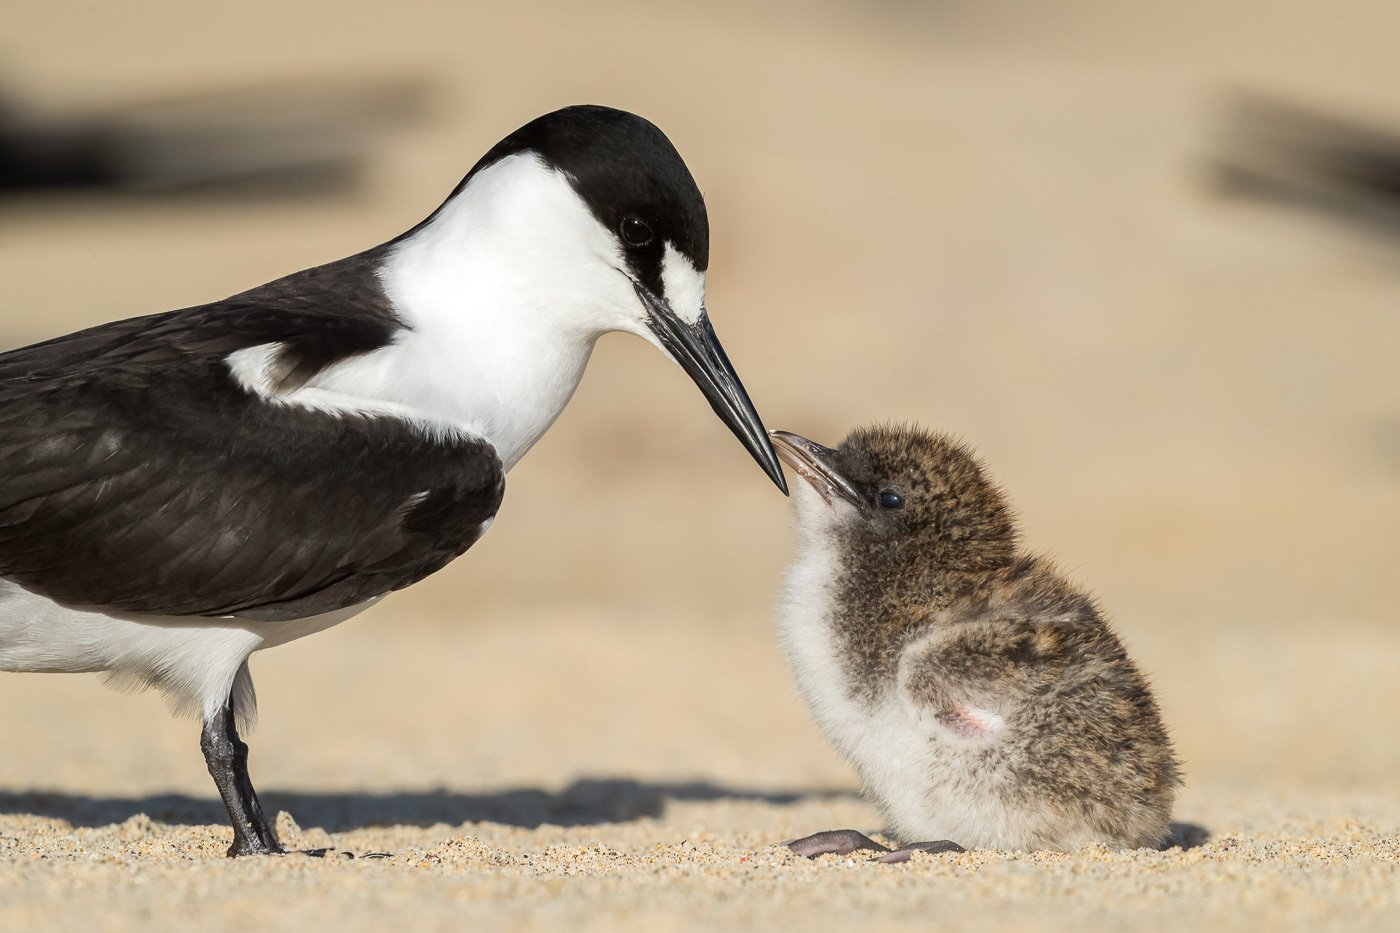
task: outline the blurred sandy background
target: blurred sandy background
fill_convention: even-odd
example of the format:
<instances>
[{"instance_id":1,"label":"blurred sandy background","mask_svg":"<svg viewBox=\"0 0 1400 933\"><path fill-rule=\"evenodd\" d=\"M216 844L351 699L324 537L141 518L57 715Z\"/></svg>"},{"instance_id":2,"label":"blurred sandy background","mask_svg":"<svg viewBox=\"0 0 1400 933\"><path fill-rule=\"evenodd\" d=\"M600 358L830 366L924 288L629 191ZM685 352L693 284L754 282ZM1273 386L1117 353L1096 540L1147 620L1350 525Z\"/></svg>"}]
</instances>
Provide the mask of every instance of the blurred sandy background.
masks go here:
<instances>
[{"instance_id":1,"label":"blurred sandy background","mask_svg":"<svg viewBox=\"0 0 1400 933\"><path fill-rule=\"evenodd\" d=\"M320 196L23 195L0 199L0 344L12 347L102 321L200 303L386 240L426 215L493 141L537 114L574 102L610 103L651 117L681 149L707 197L713 234L709 303L715 326L767 423L832 442L864 420L911 419L959 433L980 450L1019 506L1029 546L1051 552L1096 592L1156 687L1189 776L1178 814L1213 837L1188 853L926 861L903 868L793 863L762 846L833 825L880 826L800 706L775 642L771 613L790 548L788 508L675 367L637 340L605 338L570 409L511 477L500 521L465 560L348 624L254 659L263 720L251 741L253 778L271 809L289 809L313 843L396 853L389 861L223 863L227 831L190 722L169 720L156 697L111 694L94 677L0 676L0 926L104 929L281 926L700 928L949 923L991 929L1298 925L1383 928L1397 905L1400 768L1396 546L1400 517L1400 238L1393 227L1267 199L1224 197L1213 172L1237 92L1255 91L1377 126L1400 128L1400 6L1390 3L749 3L287 4L256 0L218 8L143 1L117 4L11 2L0 17L0 87L32 108L75 116L275 80L422 79L428 118L376 139L360 186Z\"/></svg>"}]
</instances>

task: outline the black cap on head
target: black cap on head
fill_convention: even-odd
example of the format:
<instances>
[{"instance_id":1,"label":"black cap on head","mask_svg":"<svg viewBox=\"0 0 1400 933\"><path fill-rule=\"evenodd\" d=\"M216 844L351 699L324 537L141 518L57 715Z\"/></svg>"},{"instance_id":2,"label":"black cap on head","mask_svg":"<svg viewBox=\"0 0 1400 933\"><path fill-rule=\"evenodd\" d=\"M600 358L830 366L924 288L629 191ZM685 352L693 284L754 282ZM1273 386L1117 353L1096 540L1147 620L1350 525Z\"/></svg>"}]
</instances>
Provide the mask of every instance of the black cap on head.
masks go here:
<instances>
[{"instance_id":1,"label":"black cap on head","mask_svg":"<svg viewBox=\"0 0 1400 933\"><path fill-rule=\"evenodd\" d=\"M669 242L701 272L707 270L709 254L709 222L701 193L679 153L660 129L647 120L632 113L598 105L575 105L538 117L501 140L474 166L471 175L509 155L528 151L565 173L576 191L602 225L619 235L626 248L628 261L637 280L657 294L661 294L661 261L665 242Z\"/></svg>"}]
</instances>

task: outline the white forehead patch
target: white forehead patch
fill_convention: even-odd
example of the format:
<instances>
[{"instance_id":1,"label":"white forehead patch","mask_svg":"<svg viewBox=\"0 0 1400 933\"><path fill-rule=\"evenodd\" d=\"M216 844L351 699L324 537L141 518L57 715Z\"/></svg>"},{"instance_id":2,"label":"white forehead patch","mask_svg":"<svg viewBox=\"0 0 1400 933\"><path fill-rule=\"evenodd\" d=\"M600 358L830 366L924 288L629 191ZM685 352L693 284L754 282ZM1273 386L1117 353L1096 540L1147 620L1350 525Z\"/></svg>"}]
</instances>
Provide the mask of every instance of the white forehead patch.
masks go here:
<instances>
[{"instance_id":1,"label":"white forehead patch","mask_svg":"<svg viewBox=\"0 0 1400 933\"><path fill-rule=\"evenodd\" d=\"M705 274L695 269L690 260L676 250L668 240L665 244L662 262L662 282L665 298L679 319L693 325L704 311Z\"/></svg>"}]
</instances>

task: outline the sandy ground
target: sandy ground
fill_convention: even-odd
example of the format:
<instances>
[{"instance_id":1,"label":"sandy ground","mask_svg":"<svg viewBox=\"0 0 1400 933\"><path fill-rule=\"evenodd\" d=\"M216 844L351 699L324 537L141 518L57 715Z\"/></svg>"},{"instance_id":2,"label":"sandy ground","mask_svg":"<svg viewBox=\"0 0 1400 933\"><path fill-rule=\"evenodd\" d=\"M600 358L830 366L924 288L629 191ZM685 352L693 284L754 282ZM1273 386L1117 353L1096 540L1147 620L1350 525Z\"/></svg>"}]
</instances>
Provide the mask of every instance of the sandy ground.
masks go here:
<instances>
[{"instance_id":1,"label":"sandy ground","mask_svg":"<svg viewBox=\"0 0 1400 933\"><path fill-rule=\"evenodd\" d=\"M577 399L511 479L500 521L467 559L346 625L255 658L263 721L252 738L254 778L293 845L337 849L330 857L224 861L228 835L189 721L168 719L154 696L111 694L92 677L0 676L0 929L534 927L671 929L954 925L971 929L1392 928L1400 894L1400 770L1396 540L1400 519L1400 271L1393 235L1310 212L1218 197L1206 169L1231 92L1248 87L1396 126L1395 6L1357 3L1346 17L1303 6L1185 3L1128 16L1115 4L1009 4L994 18L973 4L588 5L341 5L335 14L261 0L220 11L156 3L22 5L3 16L4 79L35 104L75 111L276 77L421 75L435 88L433 121L384 139L365 185L351 196L285 199L16 198L0 204L0 336L11 346L108 319L197 303L366 246L415 223L494 139L536 113L586 99L647 113L671 134L707 192L714 238L709 300L716 327L768 423L832 441L864 420L910 418L958 432L981 450L1020 508L1029 545L1054 554L1097 593L1156 686L1188 773L1178 813L1195 847L1161 853L967 853L889 867L837 859L799 862L771 845L822 828L880 826L796 698L773 637L772 607L790 551L788 510L678 372L638 341L603 340Z\"/></svg>"}]
</instances>

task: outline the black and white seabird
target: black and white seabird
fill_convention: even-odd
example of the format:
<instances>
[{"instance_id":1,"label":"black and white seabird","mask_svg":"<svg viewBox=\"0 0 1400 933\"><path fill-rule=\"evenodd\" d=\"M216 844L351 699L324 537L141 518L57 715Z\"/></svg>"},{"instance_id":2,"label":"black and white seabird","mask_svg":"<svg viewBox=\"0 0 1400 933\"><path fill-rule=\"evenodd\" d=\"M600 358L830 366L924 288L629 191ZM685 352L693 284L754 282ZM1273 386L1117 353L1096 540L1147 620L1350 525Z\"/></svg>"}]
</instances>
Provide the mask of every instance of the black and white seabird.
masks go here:
<instances>
[{"instance_id":1,"label":"black and white seabird","mask_svg":"<svg viewBox=\"0 0 1400 933\"><path fill-rule=\"evenodd\" d=\"M1166 837L1180 771L1148 685L1087 594L1069 583L1048 561L1020 550L1011 509L969 450L948 438L915 429L857 430L836 450L787 432L773 432L780 457L803 478L795 493L800 541L781 615L781 638L798 683L826 736L852 763L898 839L919 840L893 852L854 830L827 831L788 844L804 856L872 849L882 861L903 861L914 851L959 851L964 847L1073 850L1088 843L1130 848L1158 846Z\"/></svg>"},{"instance_id":2,"label":"black and white seabird","mask_svg":"<svg viewBox=\"0 0 1400 933\"><path fill-rule=\"evenodd\" d=\"M115 681L156 688L203 719L202 748L235 830L230 855L281 852L250 784L239 730L256 714L249 655L332 626L439 569L468 549L488 527L502 499L505 474L547 430L571 398L598 337L613 330L639 335L678 361L773 481L786 492L783 475L764 428L709 324L704 301L709 226L701 194L682 159L662 132L641 117L605 107L579 105L537 118L493 146L430 218L386 244L210 304L108 324L0 354L0 671L105 672Z\"/></svg>"}]
</instances>

